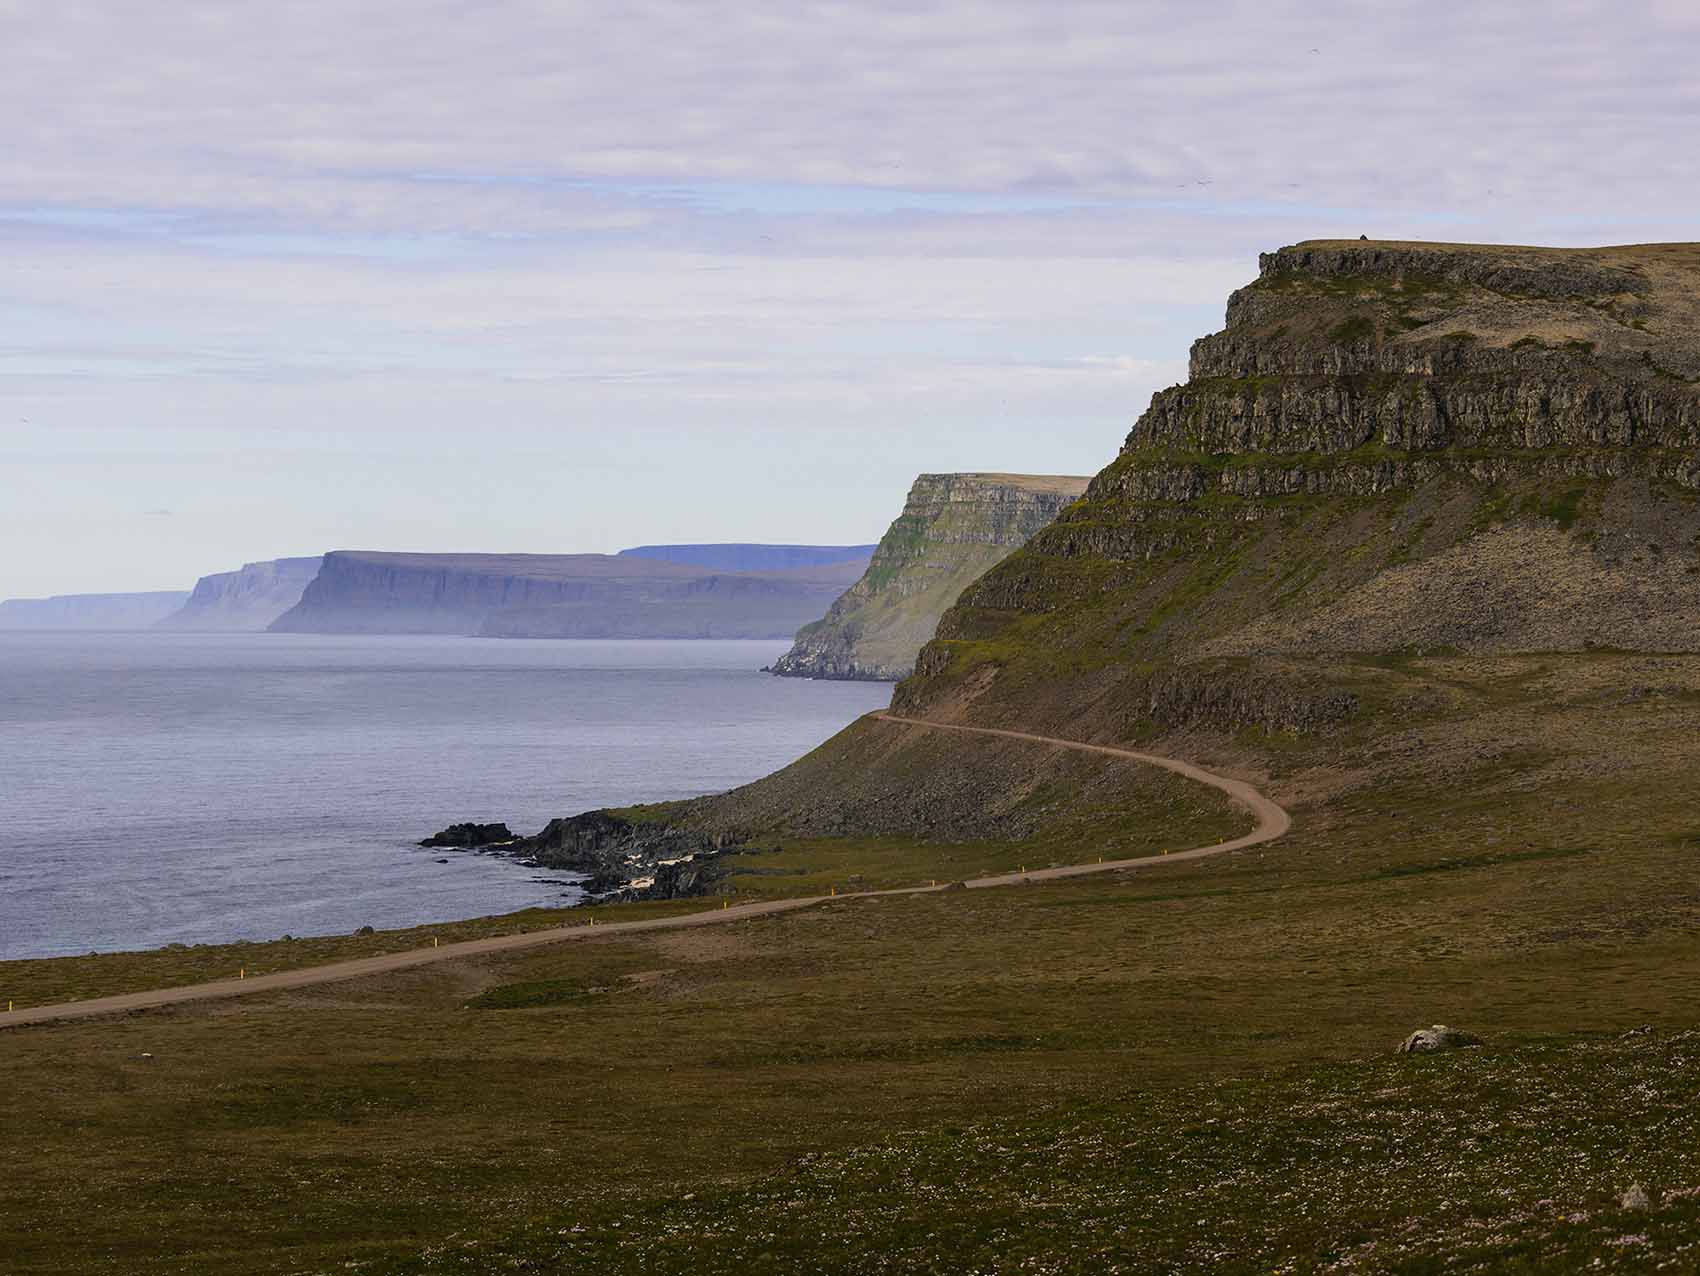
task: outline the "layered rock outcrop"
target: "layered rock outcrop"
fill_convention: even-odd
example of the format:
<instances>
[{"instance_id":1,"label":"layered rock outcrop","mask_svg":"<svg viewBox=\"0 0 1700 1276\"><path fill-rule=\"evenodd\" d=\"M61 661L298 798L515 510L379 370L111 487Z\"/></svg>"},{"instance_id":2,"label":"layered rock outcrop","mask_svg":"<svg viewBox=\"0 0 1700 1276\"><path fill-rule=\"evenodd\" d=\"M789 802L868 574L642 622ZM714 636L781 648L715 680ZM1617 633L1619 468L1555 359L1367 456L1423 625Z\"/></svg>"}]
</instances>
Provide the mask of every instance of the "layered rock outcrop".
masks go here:
<instances>
[{"instance_id":1,"label":"layered rock outcrop","mask_svg":"<svg viewBox=\"0 0 1700 1276\"><path fill-rule=\"evenodd\" d=\"M310 556L246 563L241 569L201 577L183 606L158 624L162 628L195 631L262 631L301 600L303 592L319 571L322 556Z\"/></svg>"},{"instance_id":2,"label":"layered rock outcrop","mask_svg":"<svg viewBox=\"0 0 1700 1276\"><path fill-rule=\"evenodd\" d=\"M1229 298L1225 328L1194 343L1189 382L1157 393L1116 459L1048 528L962 593L896 698L898 709L993 721L1062 722L1106 737L1196 720L1320 730L1340 706L1294 698L1244 663L1338 651L1700 650L1700 245L1660 245L1584 250L1346 241L1305 243L1262 256L1258 279Z\"/></svg>"},{"instance_id":3,"label":"layered rock outcrop","mask_svg":"<svg viewBox=\"0 0 1700 1276\"><path fill-rule=\"evenodd\" d=\"M501 637L624 638L785 638L863 572L866 558L787 571L729 572L636 556L578 555L439 555L338 551L330 553L298 604L270 625L277 632L480 634Z\"/></svg>"},{"instance_id":4,"label":"layered rock outcrop","mask_svg":"<svg viewBox=\"0 0 1700 1276\"><path fill-rule=\"evenodd\" d=\"M835 679L897 680L909 675L921 646L932 636L939 618L971 582L1023 544L1087 489L1085 477L966 473L920 475L911 488L904 508L874 551L865 575L832 604L825 617L798 630L793 648L772 667L777 675Z\"/></svg>"}]
</instances>

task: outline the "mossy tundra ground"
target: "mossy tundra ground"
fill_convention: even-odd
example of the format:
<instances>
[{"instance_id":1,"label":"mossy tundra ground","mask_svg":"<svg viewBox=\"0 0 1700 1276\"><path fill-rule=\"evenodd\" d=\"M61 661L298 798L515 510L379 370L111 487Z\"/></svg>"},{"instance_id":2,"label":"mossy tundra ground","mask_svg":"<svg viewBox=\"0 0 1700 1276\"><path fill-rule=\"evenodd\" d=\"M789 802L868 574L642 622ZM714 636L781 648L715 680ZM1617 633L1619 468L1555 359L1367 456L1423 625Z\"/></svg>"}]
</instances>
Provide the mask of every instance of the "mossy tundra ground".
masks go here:
<instances>
[{"instance_id":1,"label":"mossy tundra ground","mask_svg":"<svg viewBox=\"0 0 1700 1276\"><path fill-rule=\"evenodd\" d=\"M1153 747L1260 777L1297 820L1284 841L1216 859L1027 887L841 902L714 929L601 940L230 1002L0 1033L0 1266L19 1272L927 1271L954 1272L1689 1270L1700 1264L1700 1147L1693 1112L1700 1067L1700 788L1700 659L1599 653L1586 656L1387 659L1337 671L1366 691L1353 723L1317 737L1193 736ZM1061 842L1064 815L1019 845L794 841L759 866L808 871L734 877L740 889L784 890L837 876L928 875L942 865L1085 848L1096 838L1200 840L1235 816L1133 777L1117 817L1100 805ZM1487 1047L1440 1057L1392 1058L1407 1031L1439 1020L1479 1033ZM170 982L183 953L131 956L126 977ZM41 964L39 1000L69 987L63 964ZM940 743L954 765L973 765L973 741ZM1631 1184L1646 1189L1648 1209L1621 1206Z\"/></svg>"}]
</instances>

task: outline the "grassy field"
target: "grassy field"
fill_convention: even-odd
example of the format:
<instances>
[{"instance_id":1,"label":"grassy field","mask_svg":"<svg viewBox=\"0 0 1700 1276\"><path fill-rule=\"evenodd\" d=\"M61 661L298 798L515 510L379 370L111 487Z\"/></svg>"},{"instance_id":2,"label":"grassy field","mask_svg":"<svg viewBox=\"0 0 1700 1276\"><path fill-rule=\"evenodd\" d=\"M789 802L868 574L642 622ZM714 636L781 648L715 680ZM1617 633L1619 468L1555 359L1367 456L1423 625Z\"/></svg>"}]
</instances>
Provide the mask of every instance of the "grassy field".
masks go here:
<instances>
[{"instance_id":1,"label":"grassy field","mask_svg":"<svg viewBox=\"0 0 1700 1276\"><path fill-rule=\"evenodd\" d=\"M18 1008L114 995L128 992L230 979L242 971L252 976L429 947L434 939L444 943L586 924L592 916L604 921L615 914L606 908L560 909L538 908L502 915L362 934L305 937L285 940L173 946L161 949L32 960L0 961L0 1000L13 1000ZM617 915L623 919L668 916L715 906L712 900L677 900L621 906Z\"/></svg>"},{"instance_id":2,"label":"grassy field","mask_svg":"<svg viewBox=\"0 0 1700 1276\"><path fill-rule=\"evenodd\" d=\"M1535 1270L1692 1268L1700 1183L1691 1107L1700 1059L1700 799L1700 660L1602 654L1587 657L1377 662L1347 672L1380 692L1364 719L1319 739L1199 736L1169 743L1197 761L1261 772L1298 819L1288 840L1214 860L1010 889L830 903L798 914L448 963L374 979L117 1019L0 1033L0 1081L10 1105L0 1138L0 1256L16 1272L660 1271ZM957 849L799 840L773 861L869 878ZM1391 1048L1412 1028L1442 1020L1481 1034L1486 1050L1441 1058L1391 1059ZM1129 828L1158 795L1130 780ZM1615 1203L1637 1181L1655 1208L1632 1214ZM1144 818L1211 816L1159 803Z\"/></svg>"}]
</instances>

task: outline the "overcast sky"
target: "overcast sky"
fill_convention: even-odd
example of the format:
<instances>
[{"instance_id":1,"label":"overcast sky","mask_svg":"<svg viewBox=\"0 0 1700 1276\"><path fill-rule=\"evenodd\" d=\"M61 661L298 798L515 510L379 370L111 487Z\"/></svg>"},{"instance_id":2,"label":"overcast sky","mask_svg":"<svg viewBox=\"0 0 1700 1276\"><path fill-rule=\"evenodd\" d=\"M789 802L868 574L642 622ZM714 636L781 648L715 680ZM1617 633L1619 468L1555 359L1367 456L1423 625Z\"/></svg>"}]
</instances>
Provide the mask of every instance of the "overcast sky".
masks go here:
<instances>
[{"instance_id":1,"label":"overcast sky","mask_svg":"<svg viewBox=\"0 0 1700 1276\"><path fill-rule=\"evenodd\" d=\"M1183 378L1188 343L1219 324L1226 292L1255 275L1257 251L1311 237L1358 236L1578 244L1700 238L1700 2L1177 3L985 0L914 3L274 0L0 0L0 596L178 587L252 559L347 548L580 553L667 540L867 541L881 534L916 472L969 469L1091 473L1109 461L1152 391Z\"/></svg>"}]
</instances>

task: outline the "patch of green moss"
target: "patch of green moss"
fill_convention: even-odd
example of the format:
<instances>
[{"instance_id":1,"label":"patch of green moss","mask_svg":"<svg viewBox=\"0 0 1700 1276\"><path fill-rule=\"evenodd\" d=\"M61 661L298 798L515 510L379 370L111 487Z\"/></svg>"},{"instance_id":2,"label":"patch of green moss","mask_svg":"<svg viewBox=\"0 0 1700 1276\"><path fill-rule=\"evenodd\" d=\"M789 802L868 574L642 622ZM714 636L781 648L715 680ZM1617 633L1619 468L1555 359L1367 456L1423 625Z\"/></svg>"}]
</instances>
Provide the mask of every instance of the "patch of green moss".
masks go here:
<instances>
[{"instance_id":1,"label":"patch of green moss","mask_svg":"<svg viewBox=\"0 0 1700 1276\"><path fill-rule=\"evenodd\" d=\"M1339 344L1353 344L1373 337L1377 329L1373 320L1363 315L1353 315L1334 325L1329 331L1328 335L1331 340Z\"/></svg>"},{"instance_id":2,"label":"patch of green moss","mask_svg":"<svg viewBox=\"0 0 1700 1276\"><path fill-rule=\"evenodd\" d=\"M1574 527L1581 514L1582 504L1588 490L1586 485L1574 486L1554 495L1548 495L1538 492L1532 493L1524 499L1521 508L1523 512L1549 519L1557 523L1561 529L1568 532Z\"/></svg>"},{"instance_id":3,"label":"patch of green moss","mask_svg":"<svg viewBox=\"0 0 1700 1276\"><path fill-rule=\"evenodd\" d=\"M559 979L517 982L499 985L487 990L465 1004L471 1009L492 1010L532 1009L581 1002L604 991L582 980Z\"/></svg>"}]
</instances>

